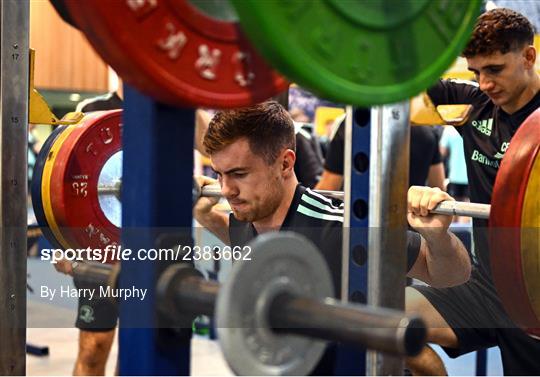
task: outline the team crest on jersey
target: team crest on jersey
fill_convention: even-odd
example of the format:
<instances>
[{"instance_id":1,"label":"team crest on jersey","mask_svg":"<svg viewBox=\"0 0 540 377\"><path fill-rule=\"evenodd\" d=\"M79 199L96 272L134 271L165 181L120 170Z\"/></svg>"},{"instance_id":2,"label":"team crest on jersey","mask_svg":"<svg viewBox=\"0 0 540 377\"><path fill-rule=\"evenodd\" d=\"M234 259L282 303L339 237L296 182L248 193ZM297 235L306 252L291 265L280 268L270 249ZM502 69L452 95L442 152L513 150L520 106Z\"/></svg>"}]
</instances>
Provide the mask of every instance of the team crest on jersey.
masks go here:
<instances>
[{"instance_id":1,"label":"team crest on jersey","mask_svg":"<svg viewBox=\"0 0 540 377\"><path fill-rule=\"evenodd\" d=\"M83 305L80 307L79 318L86 323L90 323L94 321L95 320L93 308L87 305Z\"/></svg>"},{"instance_id":2,"label":"team crest on jersey","mask_svg":"<svg viewBox=\"0 0 540 377\"><path fill-rule=\"evenodd\" d=\"M472 121L472 126L478 130L480 132L486 135L487 136L491 136L493 123L493 118L488 118L490 119L482 120L476 120Z\"/></svg>"},{"instance_id":3,"label":"team crest on jersey","mask_svg":"<svg viewBox=\"0 0 540 377\"><path fill-rule=\"evenodd\" d=\"M510 142L503 142L501 146L500 151L495 154L494 157L495 158L500 160L501 159L504 157L505 153L509 146Z\"/></svg>"}]
</instances>

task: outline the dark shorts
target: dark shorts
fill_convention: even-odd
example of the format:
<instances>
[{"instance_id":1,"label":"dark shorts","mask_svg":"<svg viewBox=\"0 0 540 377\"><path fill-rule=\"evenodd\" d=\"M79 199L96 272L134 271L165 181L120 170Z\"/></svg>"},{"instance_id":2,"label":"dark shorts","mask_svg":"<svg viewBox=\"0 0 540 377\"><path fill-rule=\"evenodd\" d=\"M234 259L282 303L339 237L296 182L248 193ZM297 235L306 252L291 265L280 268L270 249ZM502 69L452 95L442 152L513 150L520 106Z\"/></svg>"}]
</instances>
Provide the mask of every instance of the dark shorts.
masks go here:
<instances>
[{"instance_id":1,"label":"dark shorts","mask_svg":"<svg viewBox=\"0 0 540 377\"><path fill-rule=\"evenodd\" d=\"M470 197L469 190L469 186L466 184L449 183L447 187L447 190L448 194L455 198L457 200L463 200Z\"/></svg>"},{"instance_id":2,"label":"dark shorts","mask_svg":"<svg viewBox=\"0 0 540 377\"><path fill-rule=\"evenodd\" d=\"M99 332L110 331L116 327L118 318L118 304L109 298L105 297L100 297L97 293L99 290L99 285L91 286L85 286L83 287L77 286L78 289L84 288L96 290L93 298L85 297L79 297L78 303L77 316L75 326L81 330Z\"/></svg>"},{"instance_id":3,"label":"dark shorts","mask_svg":"<svg viewBox=\"0 0 540 377\"><path fill-rule=\"evenodd\" d=\"M533 338L515 326L507 316L496 294L494 287L483 279L475 270L470 281L457 287L439 289L423 286L412 286L425 296L451 327L457 336L459 343L459 348L443 348L450 357L454 358L466 353L480 349L496 346L500 348L505 375L540 375L540 340Z\"/></svg>"}]
</instances>

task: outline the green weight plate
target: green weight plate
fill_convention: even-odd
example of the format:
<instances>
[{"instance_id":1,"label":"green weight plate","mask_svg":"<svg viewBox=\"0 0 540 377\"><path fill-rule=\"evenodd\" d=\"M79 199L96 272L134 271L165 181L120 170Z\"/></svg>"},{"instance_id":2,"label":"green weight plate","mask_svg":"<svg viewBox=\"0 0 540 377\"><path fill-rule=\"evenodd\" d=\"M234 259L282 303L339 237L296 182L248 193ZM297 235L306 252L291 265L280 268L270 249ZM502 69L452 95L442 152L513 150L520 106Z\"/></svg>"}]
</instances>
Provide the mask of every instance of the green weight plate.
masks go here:
<instances>
[{"instance_id":1,"label":"green weight plate","mask_svg":"<svg viewBox=\"0 0 540 377\"><path fill-rule=\"evenodd\" d=\"M291 80L323 97L340 102L364 106L392 103L414 96L434 83L459 55L466 44L480 9L481 0L256 0L231 0L236 9L243 27L255 46L272 65Z\"/></svg>"}]
</instances>

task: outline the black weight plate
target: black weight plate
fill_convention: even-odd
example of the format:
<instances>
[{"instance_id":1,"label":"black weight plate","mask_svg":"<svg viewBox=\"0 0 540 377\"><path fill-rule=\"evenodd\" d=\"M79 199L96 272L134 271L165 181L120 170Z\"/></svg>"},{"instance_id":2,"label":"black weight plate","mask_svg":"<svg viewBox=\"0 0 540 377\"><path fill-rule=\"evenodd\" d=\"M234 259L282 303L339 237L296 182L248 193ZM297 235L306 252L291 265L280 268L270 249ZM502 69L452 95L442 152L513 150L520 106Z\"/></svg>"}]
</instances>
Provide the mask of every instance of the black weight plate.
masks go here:
<instances>
[{"instance_id":1,"label":"black weight plate","mask_svg":"<svg viewBox=\"0 0 540 377\"><path fill-rule=\"evenodd\" d=\"M36 219L44 235L53 246L55 248L63 249L59 242L53 234L46 219L42 201L42 192L41 188L42 184L42 178L43 168L51 148L58 136L65 130L67 126L58 126L48 137L42 147L36 159L33 171L30 190L31 191L32 203Z\"/></svg>"}]
</instances>

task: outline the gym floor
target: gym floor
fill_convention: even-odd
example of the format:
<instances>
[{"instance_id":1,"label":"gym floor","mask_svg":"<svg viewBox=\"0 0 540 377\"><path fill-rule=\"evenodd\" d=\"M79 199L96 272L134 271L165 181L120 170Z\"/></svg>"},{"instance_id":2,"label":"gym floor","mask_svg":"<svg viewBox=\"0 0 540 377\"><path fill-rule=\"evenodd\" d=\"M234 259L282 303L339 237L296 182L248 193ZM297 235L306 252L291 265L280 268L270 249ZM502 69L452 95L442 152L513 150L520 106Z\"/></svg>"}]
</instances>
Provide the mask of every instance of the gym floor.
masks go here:
<instances>
[{"instance_id":1,"label":"gym floor","mask_svg":"<svg viewBox=\"0 0 540 377\"><path fill-rule=\"evenodd\" d=\"M35 345L41 346L45 345L49 347L50 355L45 357L27 356L27 375L32 376L61 376L71 375L77 351L77 342L78 330L73 328L63 328L59 329L43 328L29 328L27 333L28 341ZM198 376L230 376L234 375L227 365L216 342L210 340L199 336L195 336L192 341L192 354L191 375ZM106 369L106 375L114 375L116 365L114 359L116 361L118 341L115 339Z\"/></svg>"},{"instance_id":2,"label":"gym floor","mask_svg":"<svg viewBox=\"0 0 540 377\"><path fill-rule=\"evenodd\" d=\"M28 293L27 308L28 327L27 332L27 341L34 346L49 346L49 356L40 357L27 355L27 375L55 376L72 374L72 370L77 353L78 331L73 325L76 313L76 300L51 301L40 297L39 288L41 284L47 284L52 286L67 285L71 283L71 278L56 272L49 262L43 261L36 258L28 258L29 284L35 293ZM193 336L191 358L192 358L191 375L233 375L226 363L216 342L210 340L206 337ZM116 365L115 362L118 350L118 343L116 338L115 340L106 370L106 375L114 375Z\"/></svg>"},{"instance_id":3,"label":"gym floor","mask_svg":"<svg viewBox=\"0 0 540 377\"><path fill-rule=\"evenodd\" d=\"M40 297L39 287L43 284L53 285L57 286L71 284L71 278L56 272L49 262L42 261L37 258L28 258L29 285L33 288L34 293L28 293L27 310L28 322L27 339L30 344L38 346L48 346L50 354L44 357L27 355L27 375L71 375L77 351L78 330L73 327L76 308L76 300L51 301ZM194 336L192 341L191 366L191 375L233 375L222 356L218 343L205 337ZM449 359L444 352L440 352L450 375L475 375L475 354L469 354L456 359ZM488 362L487 375L503 375L499 349L493 348L488 351ZM107 367L107 375L114 375L115 363L117 352L117 341L115 341Z\"/></svg>"}]
</instances>

